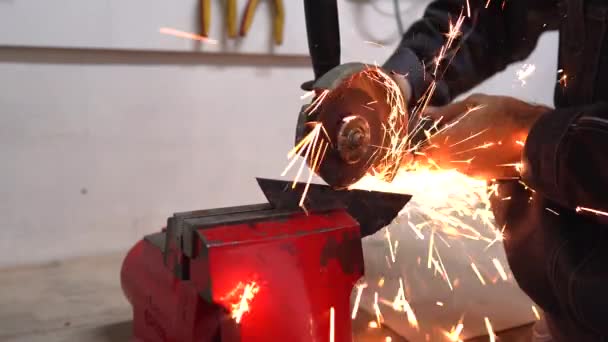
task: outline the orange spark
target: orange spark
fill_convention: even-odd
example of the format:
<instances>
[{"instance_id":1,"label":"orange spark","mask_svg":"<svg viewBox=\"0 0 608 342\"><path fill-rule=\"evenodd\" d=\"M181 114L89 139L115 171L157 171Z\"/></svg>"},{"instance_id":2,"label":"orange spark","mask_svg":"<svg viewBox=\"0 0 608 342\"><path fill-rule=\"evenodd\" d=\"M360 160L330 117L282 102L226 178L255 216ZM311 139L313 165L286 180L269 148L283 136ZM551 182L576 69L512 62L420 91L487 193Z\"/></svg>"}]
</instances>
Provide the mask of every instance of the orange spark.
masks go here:
<instances>
[{"instance_id":1,"label":"orange spark","mask_svg":"<svg viewBox=\"0 0 608 342\"><path fill-rule=\"evenodd\" d=\"M322 103L330 92L329 90L325 89L320 93L306 109L305 112L309 115L315 112L316 110Z\"/></svg>"},{"instance_id":2,"label":"orange spark","mask_svg":"<svg viewBox=\"0 0 608 342\"><path fill-rule=\"evenodd\" d=\"M333 306L330 309L330 325L329 340L330 342L334 342L335 340L335 310Z\"/></svg>"},{"instance_id":3,"label":"orange spark","mask_svg":"<svg viewBox=\"0 0 608 342\"><path fill-rule=\"evenodd\" d=\"M436 302L436 305L442 307L444 306L444 303L442 302L438 302L440 301Z\"/></svg>"},{"instance_id":4,"label":"orange spark","mask_svg":"<svg viewBox=\"0 0 608 342\"><path fill-rule=\"evenodd\" d=\"M370 321L368 324L368 325L370 328L374 328L374 329L379 327L377 322L375 321Z\"/></svg>"},{"instance_id":5,"label":"orange spark","mask_svg":"<svg viewBox=\"0 0 608 342\"><path fill-rule=\"evenodd\" d=\"M403 284L403 280L400 276L399 281L400 288L399 286L398 292L393 302L392 306L395 311L400 311L405 312L410 326L417 329L418 325L417 319L413 310L408 302L405 297L405 293Z\"/></svg>"},{"instance_id":6,"label":"orange spark","mask_svg":"<svg viewBox=\"0 0 608 342\"><path fill-rule=\"evenodd\" d=\"M480 272L475 263L471 263L471 266L474 272L480 281L482 285L486 286L486 283Z\"/></svg>"},{"instance_id":7,"label":"orange spark","mask_svg":"<svg viewBox=\"0 0 608 342\"><path fill-rule=\"evenodd\" d=\"M493 258L492 261L495 267L503 281L507 281L508 279L508 277L506 273L504 268L500 262L497 258Z\"/></svg>"},{"instance_id":8,"label":"orange spark","mask_svg":"<svg viewBox=\"0 0 608 342\"><path fill-rule=\"evenodd\" d=\"M459 322L456 327L452 327L451 331L448 333L449 332L444 332L444 333L449 340L455 342L461 341L461 340L460 336L464 327L463 323Z\"/></svg>"},{"instance_id":9,"label":"orange spark","mask_svg":"<svg viewBox=\"0 0 608 342\"><path fill-rule=\"evenodd\" d=\"M424 236L421 231L421 230L416 227L411 221L408 221L408 226L413 230L416 235L420 240L424 240Z\"/></svg>"},{"instance_id":10,"label":"orange spark","mask_svg":"<svg viewBox=\"0 0 608 342\"><path fill-rule=\"evenodd\" d=\"M360 304L361 299L363 290L367 287L367 284L361 284L357 286L357 293L351 317L354 320L356 318Z\"/></svg>"},{"instance_id":11,"label":"orange spark","mask_svg":"<svg viewBox=\"0 0 608 342\"><path fill-rule=\"evenodd\" d=\"M484 317L484 319L487 331L489 336L490 342L495 342L496 336L493 330L492 326L488 317Z\"/></svg>"},{"instance_id":12,"label":"orange spark","mask_svg":"<svg viewBox=\"0 0 608 342\"><path fill-rule=\"evenodd\" d=\"M601 216L608 216L608 212L601 211L596 209L587 208L585 207L577 206L576 211L577 212L587 212L595 214Z\"/></svg>"},{"instance_id":13,"label":"orange spark","mask_svg":"<svg viewBox=\"0 0 608 342\"><path fill-rule=\"evenodd\" d=\"M541 318L540 314L536 307L533 304L532 306L532 310L537 320L540 320Z\"/></svg>"},{"instance_id":14,"label":"orange spark","mask_svg":"<svg viewBox=\"0 0 608 342\"><path fill-rule=\"evenodd\" d=\"M378 302L378 294L376 291L374 294L374 303L373 305L375 313L377 323L379 327L383 321L383 316L382 316Z\"/></svg>"},{"instance_id":15,"label":"orange spark","mask_svg":"<svg viewBox=\"0 0 608 342\"><path fill-rule=\"evenodd\" d=\"M203 42L213 44L217 44L217 41L209 38L192 33L187 32L178 30L171 28L163 27L158 30L162 34L171 35L177 37L189 39Z\"/></svg>"},{"instance_id":16,"label":"orange spark","mask_svg":"<svg viewBox=\"0 0 608 342\"><path fill-rule=\"evenodd\" d=\"M460 141L449 146L449 147L453 147L458 145L469 140L474 138L482 134L488 130L490 129L488 128L485 129L468 137Z\"/></svg>"},{"instance_id":17,"label":"orange spark","mask_svg":"<svg viewBox=\"0 0 608 342\"><path fill-rule=\"evenodd\" d=\"M256 282L253 281L245 285L243 292L238 303L232 305L232 318L235 319L236 323L240 323L244 314L250 311L250 303L258 292L260 288ZM243 285L240 283L239 287Z\"/></svg>"},{"instance_id":18,"label":"orange spark","mask_svg":"<svg viewBox=\"0 0 608 342\"><path fill-rule=\"evenodd\" d=\"M391 257L392 262L395 263L396 259L396 257L391 240L390 233L390 232L387 226L385 235L386 237L389 245L389 249Z\"/></svg>"}]
</instances>

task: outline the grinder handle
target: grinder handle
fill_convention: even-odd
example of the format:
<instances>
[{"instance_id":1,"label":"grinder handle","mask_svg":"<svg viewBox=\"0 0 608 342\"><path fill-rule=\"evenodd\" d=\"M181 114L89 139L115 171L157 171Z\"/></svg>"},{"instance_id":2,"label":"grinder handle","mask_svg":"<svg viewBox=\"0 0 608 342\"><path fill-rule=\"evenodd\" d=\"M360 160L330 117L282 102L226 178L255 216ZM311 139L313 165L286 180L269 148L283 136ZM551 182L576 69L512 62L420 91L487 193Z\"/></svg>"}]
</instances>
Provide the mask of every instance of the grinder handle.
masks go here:
<instances>
[{"instance_id":1,"label":"grinder handle","mask_svg":"<svg viewBox=\"0 0 608 342\"><path fill-rule=\"evenodd\" d=\"M327 72L340 64L340 53L341 55L338 9L337 0L304 0L304 5L309 51L311 57L315 80L321 77ZM303 90L312 90L312 82L307 82L302 85Z\"/></svg>"}]
</instances>

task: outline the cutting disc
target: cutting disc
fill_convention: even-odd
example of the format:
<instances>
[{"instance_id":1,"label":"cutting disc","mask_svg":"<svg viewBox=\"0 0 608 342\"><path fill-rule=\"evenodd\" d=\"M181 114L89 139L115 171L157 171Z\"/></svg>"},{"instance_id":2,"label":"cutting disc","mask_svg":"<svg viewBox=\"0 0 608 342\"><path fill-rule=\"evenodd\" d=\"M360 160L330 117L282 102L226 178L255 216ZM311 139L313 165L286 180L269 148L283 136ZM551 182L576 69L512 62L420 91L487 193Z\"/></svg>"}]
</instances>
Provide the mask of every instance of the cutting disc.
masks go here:
<instances>
[{"instance_id":1,"label":"cutting disc","mask_svg":"<svg viewBox=\"0 0 608 342\"><path fill-rule=\"evenodd\" d=\"M327 90L327 94L310 115L313 121L322 123L324 131L321 137L331 144L317 172L329 185L339 189L347 187L355 183L360 179L386 155L390 140L385 128L392 109L387 99L395 101L395 97L387 96L389 91L385 82L388 76L379 74L381 71L374 67L367 67L353 73L332 84L333 88Z\"/></svg>"}]
</instances>

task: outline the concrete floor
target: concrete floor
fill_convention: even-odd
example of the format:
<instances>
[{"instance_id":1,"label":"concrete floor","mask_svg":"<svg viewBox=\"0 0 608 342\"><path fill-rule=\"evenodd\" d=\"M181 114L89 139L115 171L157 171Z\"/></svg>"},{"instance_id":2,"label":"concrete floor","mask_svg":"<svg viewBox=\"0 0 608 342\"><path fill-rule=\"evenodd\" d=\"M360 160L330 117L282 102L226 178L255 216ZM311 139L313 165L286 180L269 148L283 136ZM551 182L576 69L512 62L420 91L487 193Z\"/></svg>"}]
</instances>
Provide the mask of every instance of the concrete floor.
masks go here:
<instances>
[{"instance_id":1,"label":"concrete floor","mask_svg":"<svg viewBox=\"0 0 608 342\"><path fill-rule=\"evenodd\" d=\"M119 280L119 271L123 254L113 254L104 256L80 258L34 266L7 268L0 270L0 341L9 342L33 342L80 341L103 342L128 341L131 333L131 310L121 291ZM368 342L385 341L386 336L391 336L393 342L400 342L406 340L388 329L370 329L367 325L371 318L369 314L361 312L354 324L355 341ZM530 341L530 330L528 326L499 334L500 342L519 342ZM487 341L489 337L480 337L470 341Z\"/></svg>"}]
</instances>

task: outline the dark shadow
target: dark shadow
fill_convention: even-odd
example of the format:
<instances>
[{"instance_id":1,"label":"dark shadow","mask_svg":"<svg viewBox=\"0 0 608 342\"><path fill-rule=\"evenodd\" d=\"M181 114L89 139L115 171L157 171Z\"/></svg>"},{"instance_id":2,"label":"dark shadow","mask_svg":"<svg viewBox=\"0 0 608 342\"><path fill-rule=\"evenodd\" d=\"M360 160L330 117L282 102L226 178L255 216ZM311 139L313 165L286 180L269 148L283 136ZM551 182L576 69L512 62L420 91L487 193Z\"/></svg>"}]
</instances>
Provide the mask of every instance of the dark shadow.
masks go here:
<instances>
[{"instance_id":1,"label":"dark shadow","mask_svg":"<svg viewBox=\"0 0 608 342\"><path fill-rule=\"evenodd\" d=\"M43 64L99 64L122 65L200 65L278 67L310 67L310 57L301 55L280 55L258 54L184 52L149 50L124 50L65 48L21 47L0 46L0 62Z\"/></svg>"},{"instance_id":2,"label":"dark shadow","mask_svg":"<svg viewBox=\"0 0 608 342\"><path fill-rule=\"evenodd\" d=\"M126 341L130 341L132 336L132 321L128 321L124 322L120 322L98 327L94 332L95 340L111 342Z\"/></svg>"}]
</instances>

